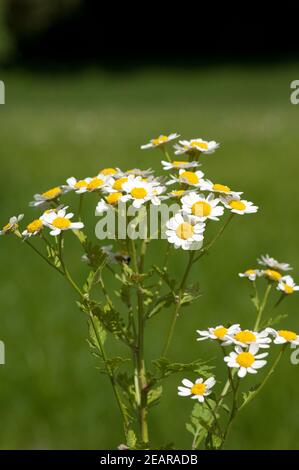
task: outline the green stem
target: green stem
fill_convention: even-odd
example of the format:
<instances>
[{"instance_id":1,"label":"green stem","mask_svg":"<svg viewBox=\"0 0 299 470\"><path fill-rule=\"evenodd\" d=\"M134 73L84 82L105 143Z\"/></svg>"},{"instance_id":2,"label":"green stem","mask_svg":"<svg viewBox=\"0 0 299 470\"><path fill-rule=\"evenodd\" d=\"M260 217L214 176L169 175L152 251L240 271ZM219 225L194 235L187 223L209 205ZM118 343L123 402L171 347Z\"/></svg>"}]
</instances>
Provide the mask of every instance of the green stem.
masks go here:
<instances>
[{"instance_id":1,"label":"green stem","mask_svg":"<svg viewBox=\"0 0 299 470\"><path fill-rule=\"evenodd\" d=\"M108 358L107 358L103 343L100 337L97 332L97 329L94 322L93 316L91 312L89 312L89 316L90 320L99 349L101 353L102 358L105 365L105 368L110 380L115 397L117 403L123 420L124 430L127 439L129 426L128 417L125 408L121 400L120 396L114 376L113 372L108 362Z\"/></svg>"},{"instance_id":2,"label":"green stem","mask_svg":"<svg viewBox=\"0 0 299 470\"><path fill-rule=\"evenodd\" d=\"M64 272L62 271L56 266L52 263L51 263L49 259L40 252L35 246L31 244L28 240L24 239L24 243L25 243L39 255L44 261L61 274L64 275Z\"/></svg>"},{"instance_id":3,"label":"green stem","mask_svg":"<svg viewBox=\"0 0 299 470\"><path fill-rule=\"evenodd\" d=\"M256 320L254 327L254 331L258 331L262 317L262 315L264 311L267 304L268 299L272 288L272 284L270 282L265 292L264 298L263 299L259 307Z\"/></svg>"},{"instance_id":4,"label":"green stem","mask_svg":"<svg viewBox=\"0 0 299 470\"><path fill-rule=\"evenodd\" d=\"M139 418L140 433L142 442L147 445L149 441L147 418L147 381L144 356L144 310L143 297L140 284L138 284L137 289L138 322L138 331L136 349L135 353L137 370L136 373L137 378L136 383L138 387L137 394L137 403ZM146 240L143 240L141 245L139 265L137 260L136 249L134 240L131 240L132 261L134 270L137 276L143 272L144 266L144 260L146 249Z\"/></svg>"},{"instance_id":5,"label":"green stem","mask_svg":"<svg viewBox=\"0 0 299 470\"><path fill-rule=\"evenodd\" d=\"M208 244L201 249L199 254L193 261L193 263L197 262L198 260L206 254L207 254L214 244L219 238L223 233L233 218L234 217L234 213L231 213L227 220L220 229L217 233Z\"/></svg>"},{"instance_id":6,"label":"green stem","mask_svg":"<svg viewBox=\"0 0 299 470\"><path fill-rule=\"evenodd\" d=\"M239 411L240 411L247 405L251 402L267 383L271 375L272 375L281 359L286 348L288 344L286 342L282 347L277 357L268 373L263 381L255 391L251 393L251 394L247 401L243 402L243 404L239 407Z\"/></svg>"},{"instance_id":7,"label":"green stem","mask_svg":"<svg viewBox=\"0 0 299 470\"><path fill-rule=\"evenodd\" d=\"M171 159L165 145L162 145L161 148L165 156L169 163L170 161L171 163Z\"/></svg>"},{"instance_id":8,"label":"green stem","mask_svg":"<svg viewBox=\"0 0 299 470\"><path fill-rule=\"evenodd\" d=\"M181 300L182 292L185 286L189 274L192 266L195 253L195 251L191 251L190 253L189 251L189 260L182 279L179 289L179 295L177 301L176 307L175 307L173 315L172 320L165 345L162 355L164 358L167 355L173 336L177 320L178 320L180 307L181 307Z\"/></svg>"}]
</instances>

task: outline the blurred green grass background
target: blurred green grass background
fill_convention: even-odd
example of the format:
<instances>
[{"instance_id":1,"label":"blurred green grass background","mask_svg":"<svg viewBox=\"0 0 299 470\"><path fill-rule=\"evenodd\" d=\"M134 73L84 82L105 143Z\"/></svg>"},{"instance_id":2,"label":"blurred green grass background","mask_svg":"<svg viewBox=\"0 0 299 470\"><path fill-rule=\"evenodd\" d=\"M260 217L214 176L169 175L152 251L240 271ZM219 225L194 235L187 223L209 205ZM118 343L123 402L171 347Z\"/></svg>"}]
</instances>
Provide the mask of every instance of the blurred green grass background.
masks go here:
<instances>
[{"instance_id":1,"label":"blurred green grass background","mask_svg":"<svg viewBox=\"0 0 299 470\"><path fill-rule=\"evenodd\" d=\"M298 236L298 118L299 108L290 104L288 84L299 76L299 67L294 64L279 64L266 67L215 67L185 70L147 69L115 74L93 70L66 75L33 74L22 70L2 71L1 78L6 83L6 105L0 107L1 180L1 221L3 226L9 216L24 212L29 222L35 211L27 206L33 194L62 183L71 175L82 177L90 175L107 166L154 168L160 171L160 153L155 151L141 152L139 146L158 134L176 131L186 138L200 137L221 141L221 147L215 154L204 159L203 169L208 177L245 192L246 197L261 206L258 214L236 218L212 252L193 271L192 279L200 282L204 296L192 307L182 311L170 356L178 361L217 357L216 376L224 380L223 360L213 344L197 344L195 330L230 321L241 322L246 328L253 325L253 310L249 297L249 283L238 278L237 272L255 265L255 258L265 252L293 265L295 279L299 269ZM108 381L95 370L96 362L89 352L85 320L76 307L73 292L25 246L10 237L0 239L0 292L1 304L0 337L6 344L6 365L0 368L0 447L12 449L27 448L71 449L114 448L122 441L120 421ZM298 367L291 365L287 354L277 374L270 380L261 396L240 415L228 440L227 448L244 449L298 449L299 415L297 400L299 380ZM182 375L166 381L161 405L152 410L150 430L154 446L173 441L178 448L189 448L191 437L184 428L193 403L177 397L176 389ZM172 312L167 309L153 320L146 337L148 361L160 353ZM290 314L285 326L298 330L298 296L294 295L279 307L279 312ZM87 271L79 263L81 252L72 242L67 254L77 279ZM172 265L173 273L181 274L187 260L184 252L177 252ZM157 263L166 245L153 242L152 259ZM96 198L92 195L88 209L91 234L93 229ZM246 384L254 383L259 379L245 378Z\"/></svg>"}]
</instances>

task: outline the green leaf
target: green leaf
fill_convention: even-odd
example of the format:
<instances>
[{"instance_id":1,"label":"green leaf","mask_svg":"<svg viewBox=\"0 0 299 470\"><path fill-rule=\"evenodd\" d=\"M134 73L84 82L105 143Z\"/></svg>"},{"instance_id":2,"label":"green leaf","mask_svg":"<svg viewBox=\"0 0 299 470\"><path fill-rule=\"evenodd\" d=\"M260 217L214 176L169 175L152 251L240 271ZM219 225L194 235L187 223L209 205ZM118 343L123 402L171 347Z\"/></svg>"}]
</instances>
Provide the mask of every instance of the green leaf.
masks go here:
<instances>
[{"instance_id":1,"label":"green leaf","mask_svg":"<svg viewBox=\"0 0 299 470\"><path fill-rule=\"evenodd\" d=\"M192 285L187 289L185 291L181 296L180 303L181 306L188 306L199 298L202 296L198 283L197 283Z\"/></svg>"},{"instance_id":2,"label":"green leaf","mask_svg":"<svg viewBox=\"0 0 299 470\"><path fill-rule=\"evenodd\" d=\"M62 267L61 266L61 263L56 249L51 246L47 245L46 247L47 255L48 259L58 268Z\"/></svg>"},{"instance_id":3,"label":"green leaf","mask_svg":"<svg viewBox=\"0 0 299 470\"><path fill-rule=\"evenodd\" d=\"M260 306L259 304L259 300L257 296L252 294L250 297L252 302L254 305L256 309L257 310L258 310Z\"/></svg>"},{"instance_id":4,"label":"green leaf","mask_svg":"<svg viewBox=\"0 0 299 470\"><path fill-rule=\"evenodd\" d=\"M273 326L277 324L282 320L283 320L289 316L286 314L280 314L273 318L272 317L267 320L263 325L263 329L267 327Z\"/></svg>"},{"instance_id":5,"label":"green leaf","mask_svg":"<svg viewBox=\"0 0 299 470\"><path fill-rule=\"evenodd\" d=\"M164 308L168 308L171 304L175 302L175 300L172 293L162 296L156 301L147 315L147 318L151 318L156 315Z\"/></svg>"},{"instance_id":6,"label":"green leaf","mask_svg":"<svg viewBox=\"0 0 299 470\"><path fill-rule=\"evenodd\" d=\"M208 433L207 436L205 444L207 450L215 450L220 449L221 445L222 445L222 441L221 437L220 437L214 433Z\"/></svg>"},{"instance_id":7,"label":"green leaf","mask_svg":"<svg viewBox=\"0 0 299 470\"><path fill-rule=\"evenodd\" d=\"M99 304L95 305L92 309L93 314L97 316L104 328L116 337L126 342L127 342L129 335L126 329L124 322L121 317L118 311L117 311L108 303L104 304L106 305L100 306Z\"/></svg>"},{"instance_id":8,"label":"green leaf","mask_svg":"<svg viewBox=\"0 0 299 470\"><path fill-rule=\"evenodd\" d=\"M186 430L194 436L196 432L196 430L191 423L186 423Z\"/></svg>"},{"instance_id":9,"label":"green leaf","mask_svg":"<svg viewBox=\"0 0 299 470\"><path fill-rule=\"evenodd\" d=\"M174 295L174 291L177 281L174 279L169 277L169 275L167 269L162 269L156 265L153 265L153 269L158 275L168 286L173 293Z\"/></svg>"},{"instance_id":10,"label":"green leaf","mask_svg":"<svg viewBox=\"0 0 299 470\"><path fill-rule=\"evenodd\" d=\"M262 384L257 384L250 388L248 392L243 392L242 397L243 397L243 401L242 406L248 402L249 399L250 401L253 395L254 395L256 391L260 386Z\"/></svg>"},{"instance_id":11,"label":"green leaf","mask_svg":"<svg viewBox=\"0 0 299 470\"><path fill-rule=\"evenodd\" d=\"M99 351L99 352L101 356L101 350L99 344L99 340L103 345L105 342L107 334L100 321L96 316L91 314L92 318L93 319L89 319L88 326L89 324L89 333L90 341L91 345Z\"/></svg>"},{"instance_id":12,"label":"green leaf","mask_svg":"<svg viewBox=\"0 0 299 470\"><path fill-rule=\"evenodd\" d=\"M137 439L135 433L132 429L130 429L127 434L127 446L131 449L135 449L137 443Z\"/></svg>"},{"instance_id":13,"label":"green leaf","mask_svg":"<svg viewBox=\"0 0 299 470\"><path fill-rule=\"evenodd\" d=\"M87 263L95 271L100 267L101 267L103 263L105 264L107 256L102 250L101 246L97 245L94 245L90 242L85 242L83 243L85 254L84 259Z\"/></svg>"},{"instance_id":14,"label":"green leaf","mask_svg":"<svg viewBox=\"0 0 299 470\"><path fill-rule=\"evenodd\" d=\"M156 369L158 369L160 375L159 379L167 377L175 373L182 372L195 372L205 377L208 377L210 372L214 367L209 365L208 365L207 361L203 361L199 359L189 363L172 363L169 359L165 358L161 358L152 362Z\"/></svg>"},{"instance_id":15,"label":"green leaf","mask_svg":"<svg viewBox=\"0 0 299 470\"><path fill-rule=\"evenodd\" d=\"M113 372L120 367L125 363L131 360L129 358L125 358L118 356L105 360L110 367Z\"/></svg>"},{"instance_id":16,"label":"green leaf","mask_svg":"<svg viewBox=\"0 0 299 470\"><path fill-rule=\"evenodd\" d=\"M147 397L147 404L150 406L152 406L158 403L158 402L161 397L163 389L162 386L158 386L154 388L153 388L148 392Z\"/></svg>"}]
</instances>

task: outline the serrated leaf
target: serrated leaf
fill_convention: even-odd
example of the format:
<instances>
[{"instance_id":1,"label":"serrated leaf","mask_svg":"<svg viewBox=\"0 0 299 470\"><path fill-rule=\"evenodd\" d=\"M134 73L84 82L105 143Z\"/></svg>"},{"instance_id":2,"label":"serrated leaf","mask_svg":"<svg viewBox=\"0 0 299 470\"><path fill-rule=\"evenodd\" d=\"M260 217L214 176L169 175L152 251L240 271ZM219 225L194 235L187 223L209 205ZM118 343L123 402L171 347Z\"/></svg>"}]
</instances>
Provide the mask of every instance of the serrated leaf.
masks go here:
<instances>
[{"instance_id":1,"label":"serrated leaf","mask_svg":"<svg viewBox=\"0 0 299 470\"><path fill-rule=\"evenodd\" d=\"M120 367L125 363L131 360L129 358L125 358L118 356L105 360L110 368L113 372Z\"/></svg>"},{"instance_id":2,"label":"serrated leaf","mask_svg":"<svg viewBox=\"0 0 299 470\"><path fill-rule=\"evenodd\" d=\"M131 428L127 433L127 446L131 449L135 449L137 443L137 439L135 433Z\"/></svg>"},{"instance_id":3,"label":"serrated leaf","mask_svg":"<svg viewBox=\"0 0 299 470\"><path fill-rule=\"evenodd\" d=\"M182 293L180 300L180 304L181 306L185 306L189 305L193 302L202 296L198 283L197 283L191 286Z\"/></svg>"},{"instance_id":4,"label":"serrated leaf","mask_svg":"<svg viewBox=\"0 0 299 470\"><path fill-rule=\"evenodd\" d=\"M158 386L154 388L153 388L148 392L147 397L147 404L150 406L157 404L157 403L161 397L163 389L162 386Z\"/></svg>"},{"instance_id":5,"label":"serrated leaf","mask_svg":"<svg viewBox=\"0 0 299 470\"><path fill-rule=\"evenodd\" d=\"M280 322L282 320L288 317L288 315L286 314L280 314L273 318L272 317L267 320L263 325L263 329L267 327L273 326Z\"/></svg>"},{"instance_id":6,"label":"serrated leaf","mask_svg":"<svg viewBox=\"0 0 299 470\"><path fill-rule=\"evenodd\" d=\"M159 313L163 308L167 308L175 301L173 296L171 293L158 298L158 299L154 304L147 316L147 318L151 318Z\"/></svg>"},{"instance_id":7,"label":"serrated leaf","mask_svg":"<svg viewBox=\"0 0 299 470\"><path fill-rule=\"evenodd\" d=\"M191 423L186 423L186 430L194 436L196 432L196 430L192 425Z\"/></svg>"},{"instance_id":8,"label":"serrated leaf","mask_svg":"<svg viewBox=\"0 0 299 470\"><path fill-rule=\"evenodd\" d=\"M100 321L96 316L91 314L92 318L93 319L89 319L89 335L91 344L99 351L100 355L101 355L100 341L103 345L104 344L106 339L107 334Z\"/></svg>"},{"instance_id":9,"label":"serrated leaf","mask_svg":"<svg viewBox=\"0 0 299 470\"><path fill-rule=\"evenodd\" d=\"M175 373L188 371L189 372L196 372L200 375L207 377L209 376L209 372L215 367L208 365L207 361L202 361L201 359L188 363L172 363L169 359L165 358L161 358L152 362L156 369L157 368L160 374L160 379L168 376Z\"/></svg>"}]
</instances>

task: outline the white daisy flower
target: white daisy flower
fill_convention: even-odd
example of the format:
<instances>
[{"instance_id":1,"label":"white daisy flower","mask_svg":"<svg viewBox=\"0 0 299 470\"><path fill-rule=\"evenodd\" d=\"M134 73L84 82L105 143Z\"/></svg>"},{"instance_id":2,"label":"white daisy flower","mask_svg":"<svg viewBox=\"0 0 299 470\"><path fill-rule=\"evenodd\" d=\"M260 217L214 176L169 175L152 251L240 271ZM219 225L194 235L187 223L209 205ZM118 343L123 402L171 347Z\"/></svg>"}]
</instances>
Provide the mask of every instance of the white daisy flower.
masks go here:
<instances>
[{"instance_id":1,"label":"white daisy flower","mask_svg":"<svg viewBox=\"0 0 299 470\"><path fill-rule=\"evenodd\" d=\"M182 213L178 213L166 223L166 229L165 233L167 237L169 243L174 244L174 248L181 248L184 250L192 250L201 248L201 243L204 237L203 235L205 228L205 224L202 222L196 222L191 218L187 216L183 217Z\"/></svg>"},{"instance_id":2,"label":"white daisy flower","mask_svg":"<svg viewBox=\"0 0 299 470\"><path fill-rule=\"evenodd\" d=\"M279 330L277 331L272 328L267 328L268 333L274 336L274 343L277 344L282 344L289 343L295 346L299 346L299 335L296 333L292 331L288 330Z\"/></svg>"},{"instance_id":3,"label":"white daisy flower","mask_svg":"<svg viewBox=\"0 0 299 470\"><path fill-rule=\"evenodd\" d=\"M165 135L160 135L159 137L151 139L149 143L147 144L141 145L140 149L146 149L159 147L164 145L173 140L177 139L179 136L179 134L175 133L173 133L167 136Z\"/></svg>"},{"instance_id":4,"label":"white daisy flower","mask_svg":"<svg viewBox=\"0 0 299 470\"><path fill-rule=\"evenodd\" d=\"M220 195L233 196L234 196L235 199L239 199L239 195L243 193L234 191L228 186L218 183L214 183L209 180L204 180L201 186L201 190L204 190L216 193Z\"/></svg>"},{"instance_id":5,"label":"white daisy flower","mask_svg":"<svg viewBox=\"0 0 299 470\"><path fill-rule=\"evenodd\" d=\"M165 184L170 185L179 182L185 184L187 184L194 187L200 187L203 183L203 179L204 174L203 172L198 170L194 172L185 170L186 169L180 169L179 172L179 176L177 176L171 175L171 179Z\"/></svg>"},{"instance_id":6,"label":"white daisy flower","mask_svg":"<svg viewBox=\"0 0 299 470\"><path fill-rule=\"evenodd\" d=\"M212 393L212 389L216 383L215 377L211 377L203 381L203 378L198 378L194 383L187 379L186 378L182 380L183 386L178 386L178 395L185 397L189 396L193 399L197 399L199 402L203 403L206 397Z\"/></svg>"},{"instance_id":7,"label":"white daisy flower","mask_svg":"<svg viewBox=\"0 0 299 470\"><path fill-rule=\"evenodd\" d=\"M214 141L206 141L200 138L196 138L198 139L184 140L179 141L179 144L174 145L175 149L175 154L179 155L182 154L204 153L209 154L213 153L213 152L221 145Z\"/></svg>"},{"instance_id":8,"label":"white daisy flower","mask_svg":"<svg viewBox=\"0 0 299 470\"><path fill-rule=\"evenodd\" d=\"M163 186L158 186L157 182L149 181L144 181L139 177L128 178L127 182L123 183L122 189L126 194L119 199L123 202L131 200L133 201L133 207L139 208L145 203L149 201L154 205L160 205L161 201L160 195L167 189Z\"/></svg>"},{"instance_id":9,"label":"white daisy flower","mask_svg":"<svg viewBox=\"0 0 299 470\"><path fill-rule=\"evenodd\" d=\"M127 182L130 178L133 179L136 177L132 175L129 176L123 176L117 179L116 179L112 177L107 184L105 188L105 191L112 193L113 192L118 192L123 191L123 184Z\"/></svg>"},{"instance_id":10,"label":"white daisy flower","mask_svg":"<svg viewBox=\"0 0 299 470\"><path fill-rule=\"evenodd\" d=\"M43 222L42 218L41 218L33 220L31 223L29 223L26 228L22 233L22 236L25 238L29 238L38 234L39 234L43 227Z\"/></svg>"},{"instance_id":11,"label":"white daisy flower","mask_svg":"<svg viewBox=\"0 0 299 470\"><path fill-rule=\"evenodd\" d=\"M268 353L257 354L259 347L257 344L251 344L248 351L244 351L240 346L236 346L234 351L224 358L224 360L229 368L238 368L238 376L241 378L245 377L247 373L256 374L258 369L259 369L266 365L267 361L263 360L268 354Z\"/></svg>"},{"instance_id":12,"label":"white daisy flower","mask_svg":"<svg viewBox=\"0 0 299 470\"><path fill-rule=\"evenodd\" d=\"M268 348L271 342L271 338L269 338L269 331L265 330L261 332L257 332L249 330L239 330L230 335L227 339L223 344L224 346L233 344L238 345L242 347L246 347L254 344L261 348Z\"/></svg>"},{"instance_id":13,"label":"white daisy flower","mask_svg":"<svg viewBox=\"0 0 299 470\"><path fill-rule=\"evenodd\" d=\"M249 201L245 200L241 200L240 197L236 198L229 196L231 197L221 197L221 200L223 204L224 204L226 208L230 209L231 212L241 215L251 213L256 213L258 210L258 206L253 205L253 203Z\"/></svg>"},{"instance_id":14,"label":"white daisy flower","mask_svg":"<svg viewBox=\"0 0 299 470\"><path fill-rule=\"evenodd\" d=\"M18 223L23 219L24 215L25 214L19 214L21 215L11 217L9 220L9 222L4 226L3 227L1 231L0 229L0 235L4 235L14 231L18 229Z\"/></svg>"},{"instance_id":15,"label":"white daisy flower","mask_svg":"<svg viewBox=\"0 0 299 470\"><path fill-rule=\"evenodd\" d=\"M96 207L95 214L96 216L100 216L104 213L109 211L111 208L111 206L115 206L121 199L123 195L123 193L119 192L113 192L104 198L106 199L101 199L98 203Z\"/></svg>"},{"instance_id":16,"label":"white daisy flower","mask_svg":"<svg viewBox=\"0 0 299 470\"><path fill-rule=\"evenodd\" d=\"M198 194L195 192L191 192L181 198L183 211L192 216L203 221L207 219L218 221L219 217L223 215L224 210L223 206L219 206L218 204L220 200L216 198L215 199L213 194L209 194L207 197L202 194Z\"/></svg>"},{"instance_id":17,"label":"white daisy flower","mask_svg":"<svg viewBox=\"0 0 299 470\"><path fill-rule=\"evenodd\" d=\"M197 341L202 341L208 339L224 341L229 340L230 336L240 331L240 325L238 324L234 324L229 327L225 327L222 325L217 326L214 328L208 328L208 330L197 330L197 332L200 336L200 338L197 338Z\"/></svg>"},{"instance_id":18,"label":"white daisy flower","mask_svg":"<svg viewBox=\"0 0 299 470\"><path fill-rule=\"evenodd\" d=\"M171 161L173 162L163 161L162 159L161 163L163 167L164 170L179 169L187 169L197 167L201 165L198 162L194 161L189 162L187 161Z\"/></svg>"},{"instance_id":19,"label":"white daisy flower","mask_svg":"<svg viewBox=\"0 0 299 470\"><path fill-rule=\"evenodd\" d=\"M241 273L239 273L239 277L246 278L247 278L251 281L255 281L257 277L261 277L262 273L262 271L257 269L247 269L245 272Z\"/></svg>"},{"instance_id":20,"label":"white daisy flower","mask_svg":"<svg viewBox=\"0 0 299 470\"><path fill-rule=\"evenodd\" d=\"M42 215L42 219L44 224L51 229L50 235L55 236L59 235L63 231L71 229L72 230L80 229L84 227L84 224L81 222L71 222L71 218L75 214L66 212L68 207L67 206L57 211L48 211Z\"/></svg>"},{"instance_id":21,"label":"white daisy flower","mask_svg":"<svg viewBox=\"0 0 299 470\"><path fill-rule=\"evenodd\" d=\"M287 263L281 263L279 262L275 259L267 254L265 255L261 255L261 257L257 260L260 265L266 266L270 268L275 269L279 271L288 271L294 269Z\"/></svg>"},{"instance_id":22,"label":"white daisy flower","mask_svg":"<svg viewBox=\"0 0 299 470\"><path fill-rule=\"evenodd\" d=\"M60 197L63 193L63 189L61 187L57 186L50 189L43 193L34 195L34 201L30 202L29 205L30 206L36 207L41 206Z\"/></svg>"},{"instance_id":23,"label":"white daisy flower","mask_svg":"<svg viewBox=\"0 0 299 470\"><path fill-rule=\"evenodd\" d=\"M284 276L279 280L278 284L277 289L282 291L283 292L288 295L294 293L294 292L299 290L299 286L296 285L294 280L293 279L290 275L286 275L288 276Z\"/></svg>"}]
</instances>

